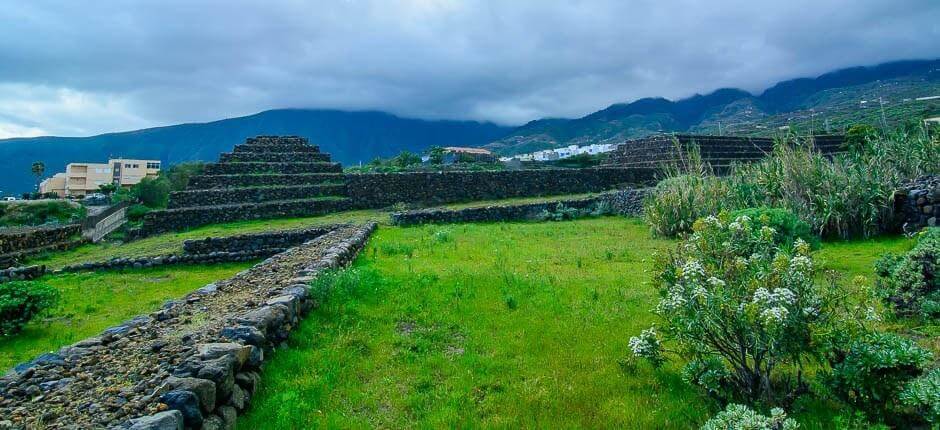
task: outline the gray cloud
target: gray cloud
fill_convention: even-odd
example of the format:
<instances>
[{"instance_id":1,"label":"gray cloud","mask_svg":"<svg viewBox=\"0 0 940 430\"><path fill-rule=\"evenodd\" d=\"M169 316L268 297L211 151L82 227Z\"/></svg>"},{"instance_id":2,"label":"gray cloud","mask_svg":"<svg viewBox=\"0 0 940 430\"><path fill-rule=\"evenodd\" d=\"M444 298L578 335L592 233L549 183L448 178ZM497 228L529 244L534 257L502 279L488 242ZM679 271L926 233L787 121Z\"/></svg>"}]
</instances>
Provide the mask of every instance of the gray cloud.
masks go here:
<instances>
[{"instance_id":1,"label":"gray cloud","mask_svg":"<svg viewBox=\"0 0 940 430\"><path fill-rule=\"evenodd\" d=\"M138 1L35 1L5 4L0 10L0 137L43 134L81 135L189 121L206 121L273 108L294 107L385 110L405 116L489 120L511 125L542 117L577 117L614 103L649 96L683 97L721 87L739 87L756 92L779 80L822 73L840 67L878 63L898 59L940 57L940 4L935 0L796 0L773 2L721 0L705 1L459 1L437 0L393 1Z\"/></svg>"}]
</instances>

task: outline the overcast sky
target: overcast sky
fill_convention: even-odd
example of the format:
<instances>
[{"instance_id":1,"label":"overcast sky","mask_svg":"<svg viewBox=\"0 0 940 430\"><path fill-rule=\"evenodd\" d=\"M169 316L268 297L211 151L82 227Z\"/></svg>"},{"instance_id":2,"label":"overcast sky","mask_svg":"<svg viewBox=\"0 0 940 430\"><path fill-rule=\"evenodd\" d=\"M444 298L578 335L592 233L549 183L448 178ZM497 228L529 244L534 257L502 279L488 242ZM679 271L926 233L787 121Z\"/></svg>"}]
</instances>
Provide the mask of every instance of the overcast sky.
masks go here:
<instances>
[{"instance_id":1,"label":"overcast sky","mask_svg":"<svg viewBox=\"0 0 940 430\"><path fill-rule=\"evenodd\" d=\"M839 0L733 1L729 0L493 1L422 0L412 1L196 1L30 1L0 2L0 137L51 135L79 136L185 122L200 122L254 113L266 109L292 107L382 110L409 117L487 120L512 125L543 117L578 117L614 103L650 96L680 98L722 87L737 87L758 92L779 80L823 73L837 68L903 59L940 57L940 0Z\"/></svg>"}]
</instances>

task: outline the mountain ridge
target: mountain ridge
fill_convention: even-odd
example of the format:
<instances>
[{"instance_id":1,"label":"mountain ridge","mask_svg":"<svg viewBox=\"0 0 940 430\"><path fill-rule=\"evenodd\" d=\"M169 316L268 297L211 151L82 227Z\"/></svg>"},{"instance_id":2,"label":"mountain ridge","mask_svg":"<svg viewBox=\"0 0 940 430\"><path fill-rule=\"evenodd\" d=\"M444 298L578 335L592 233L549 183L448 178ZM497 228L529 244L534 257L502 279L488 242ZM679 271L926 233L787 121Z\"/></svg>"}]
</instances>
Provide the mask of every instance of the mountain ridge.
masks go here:
<instances>
[{"instance_id":1,"label":"mountain ridge","mask_svg":"<svg viewBox=\"0 0 940 430\"><path fill-rule=\"evenodd\" d=\"M698 94L675 101L660 97L642 98L629 103L617 103L579 118L566 119L536 120L519 127L507 136L484 146L501 154L508 155L575 144L608 143L641 137L658 132L687 132L718 133L722 119L733 124L730 131L751 135L764 133L781 126L779 116L794 116L802 120L806 114L799 111L809 110L810 122L814 119L817 107L823 112L832 107L824 104L806 105L812 98L830 91L846 88L863 87L874 82L902 80L908 77L916 77L926 83L925 88L940 87L940 59L928 60L904 60L876 65L845 68L826 73L813 78L798 78L779 82L756 94L736 88L721 88L706 94ZM845 111L852 108L841 101L836 117L846 120L835 125L845 125L845 121L858 120L859 115L849 115ZM746 105L741 116L738 111L725 113L730 108ZM906 96L911 90L909 85L904 88Z\"/></svg>"}]
</instances>

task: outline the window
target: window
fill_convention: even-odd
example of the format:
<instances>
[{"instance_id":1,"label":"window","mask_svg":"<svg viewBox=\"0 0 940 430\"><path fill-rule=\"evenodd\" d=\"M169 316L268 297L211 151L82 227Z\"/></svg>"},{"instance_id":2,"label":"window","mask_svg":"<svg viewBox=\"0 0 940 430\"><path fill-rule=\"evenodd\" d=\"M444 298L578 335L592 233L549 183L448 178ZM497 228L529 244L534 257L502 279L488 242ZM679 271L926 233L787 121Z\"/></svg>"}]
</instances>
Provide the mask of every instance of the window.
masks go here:
<instances>
[{"instance_id":1,"label":"window","mask_svg":"<svg viewBox=\"0 0 940 430\"><path fill-rule=\"evenodd\" d=\"M124 167L127 168L131 168L132 165L130 164L125 164Z\"/></svg>"},{"instance_id":2,"label":"window","mask_svg":"<svg viewBox=\"0 0 940 430\"><path fill-rule=\"evenodd\" d=\"M160 169L160 163L150 162L149 161L146 165L146 168L149 169Z\"/></svg>"},{"instance_id":3,"label":"window","mask_svg":"<svg viewBox=\"0 0 940 430\"><path fill-rule=\"evenodd\" d=\"M133 167L131 168L139 168L139 164L133 164Z\"/></svg>"}]
</instances>

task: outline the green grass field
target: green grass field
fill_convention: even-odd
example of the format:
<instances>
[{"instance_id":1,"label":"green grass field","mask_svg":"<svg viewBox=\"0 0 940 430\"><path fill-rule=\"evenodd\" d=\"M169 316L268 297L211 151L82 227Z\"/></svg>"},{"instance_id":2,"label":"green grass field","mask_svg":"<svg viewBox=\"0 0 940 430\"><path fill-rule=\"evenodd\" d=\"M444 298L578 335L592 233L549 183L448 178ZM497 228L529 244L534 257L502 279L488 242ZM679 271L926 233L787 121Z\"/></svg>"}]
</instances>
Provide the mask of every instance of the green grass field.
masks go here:
<instances>
[{"instance_id":1,"label":"green grass field","mask_svg":"<svg viewBox=\"0 0 940 430\"><path fill-rule=\"evenodd\" d=\"M646 226L637 220L610 217L557 223L520 223L381 228L352 268L340 274L330 300L302 323L285 348L277 351L266 367L263 384L240 428L512 428L527 427L574 428L696 428L715 412L716 406L680 379L679 364L671 363L659 371L642 364L632 369L621 364L629 352L628 339L655 320L650 311L656 300L648 275L652 253L672 247L675 242L652 239ZM872 277L871 263L885 250L902 250L910 244L903 237L825 244L817 257L828 267L841 271L847 281L858 275ZM808 429L833 427L832 416L843 412L835 405L820 401L801 402L793 413Z\"/></svg>"},{"instance_id":2,"label":"green grass field","mask_svg":"<svg viewBox=\"0 0 940 430\"><path fill-rule=\"evenodd\" d=\"M170 299L178 298L209 283L229 277L253 264L251 263L232 263L210 266L175 266L118 272L82 273L47 276L41 281L56 287L61 293L61 303L47 315L28 324L20 334L6 338L0 337L0 373L20 362L28 361L38 355L98 334L104 329L117 324L134 316L151 312Z\"/></svg>"}]
</instances>

